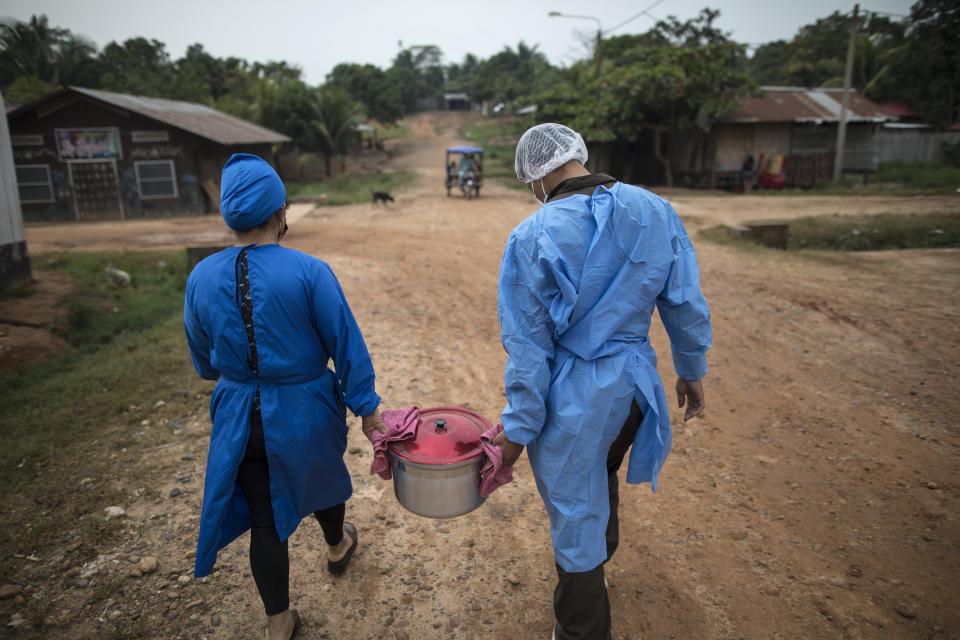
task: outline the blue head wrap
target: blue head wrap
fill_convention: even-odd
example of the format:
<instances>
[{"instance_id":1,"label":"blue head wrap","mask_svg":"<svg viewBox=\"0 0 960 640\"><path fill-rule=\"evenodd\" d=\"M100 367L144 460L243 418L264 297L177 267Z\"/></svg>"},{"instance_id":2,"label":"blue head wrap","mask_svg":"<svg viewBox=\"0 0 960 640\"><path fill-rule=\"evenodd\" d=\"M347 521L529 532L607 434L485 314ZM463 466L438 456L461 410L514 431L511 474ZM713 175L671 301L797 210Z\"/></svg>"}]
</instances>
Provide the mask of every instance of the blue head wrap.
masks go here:
<instances>
[{"instance_id":1,"label":"blue head wrap","mask_svg":"<svg viewBox=\"0 0 960 640\"><path fill-rule=\"evenodd\" d=\"M286 199L286 193L283 183L274 169L260 157L249 154L233 154L223 168L221 179L221 195L220 208L223 219L230 228L238 232L255 227L267 221L273 213L282 207Z\"/></svg>"}]
</instances>

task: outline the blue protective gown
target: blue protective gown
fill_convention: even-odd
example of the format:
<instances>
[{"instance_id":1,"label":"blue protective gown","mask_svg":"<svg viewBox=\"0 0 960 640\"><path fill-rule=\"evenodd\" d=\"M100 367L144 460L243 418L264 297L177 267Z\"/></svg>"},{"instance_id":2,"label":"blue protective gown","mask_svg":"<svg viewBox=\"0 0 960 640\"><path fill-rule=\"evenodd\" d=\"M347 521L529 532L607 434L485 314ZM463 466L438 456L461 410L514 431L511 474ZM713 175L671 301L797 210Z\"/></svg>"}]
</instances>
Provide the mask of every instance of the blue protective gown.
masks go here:
<instances>
[{"instance_id":1,"label":"blue protective gown","mask_svg":"<svg viewBox=\"0 0 960 640\"><path fill-rule=\"evenodd\" d=\"M656 370L656 355L647 336L655 305L669 334L676 373L685 379L698 380L707 373L705 353L712 343L709 309L700 289L696 256L683 225L668 202L641 188L618 183L611 188L598 187L591 196L578 194L548 203L520 224L509 237L502 260L498 296L501 339L508 354L505 376L507 404L501 417L508 439L526 446L539 491L548 510L556 562L567 572L589 571L606 561L605 531L609 515L606 457L635 400L644 415L630 453L627 474L628 483L650 482L653 488L670 449L671 433L666 393Z\"/></svg>"},{"instance_id":2,"label":"blue protective gown","mask_svg":"<svg viewBox=\"0 0 960 640\"><path fill-rule=\"evenodd\" d=\"M249 438L251 404L259 387L262 418L269 470L271 500L278 537L286 541L306 514L345 502L352 493L351 477L343 461L347 438L345 406L358 415L371 414L381 401L375 391L375 376L366 346L336 277L324 262L303 253L274 244L249 246L246 254L253 310L253 322L259 375L255 375L248 361L250 347L240 308L237 281L240 272L237 247L218 252L199 263L189 277L185 295L184 324L193 364L201 377L218 380L211 401L212 430L207 463L195 572L197 578L211 573L218 551L250 527L248 502L235 479ZM326 366L331 357L337 373Z\"/></svg>"}]
</instances>

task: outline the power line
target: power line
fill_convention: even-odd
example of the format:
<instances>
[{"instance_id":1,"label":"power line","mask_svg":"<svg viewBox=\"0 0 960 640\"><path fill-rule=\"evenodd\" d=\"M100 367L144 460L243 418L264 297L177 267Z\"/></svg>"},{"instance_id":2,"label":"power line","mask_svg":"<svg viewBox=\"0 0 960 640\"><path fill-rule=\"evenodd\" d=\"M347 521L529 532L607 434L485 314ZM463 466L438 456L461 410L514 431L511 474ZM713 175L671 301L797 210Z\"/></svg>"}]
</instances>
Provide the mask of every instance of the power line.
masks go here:
<instances>
[{"instance_id":1,"label":"power line","mask_svg":"<svg viewBox=\"0 0 960 640\"><path fill-rule=\"evenodd\" d=\"M645 14L648 15L656 20L656 16L649 14L649 10L653 9L665 0L656 0L655 2L636 14L630 17L619 24L605 31L606 35L625 25L635 19Z\"/></svg>"}]
</instances>

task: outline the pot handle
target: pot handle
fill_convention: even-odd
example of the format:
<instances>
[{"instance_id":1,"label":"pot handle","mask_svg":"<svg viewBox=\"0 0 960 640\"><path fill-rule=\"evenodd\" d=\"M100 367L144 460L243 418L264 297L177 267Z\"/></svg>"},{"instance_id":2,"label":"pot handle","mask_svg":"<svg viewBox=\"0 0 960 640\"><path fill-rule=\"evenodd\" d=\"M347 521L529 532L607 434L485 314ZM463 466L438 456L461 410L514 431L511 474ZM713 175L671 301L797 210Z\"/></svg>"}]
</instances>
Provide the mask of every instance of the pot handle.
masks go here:
<instances>
[{"instance_id":1,"label":"pot handle","mask_svg":"<svg viewBox=\"0 0 960 640\"><path fill-rule=\"evenodd\" d=\"M440 418L434 420L435 426L435 433L444 433L447 431L446 427L447 421L444 419L438 419Z\"/></svg>"}]
</instances>

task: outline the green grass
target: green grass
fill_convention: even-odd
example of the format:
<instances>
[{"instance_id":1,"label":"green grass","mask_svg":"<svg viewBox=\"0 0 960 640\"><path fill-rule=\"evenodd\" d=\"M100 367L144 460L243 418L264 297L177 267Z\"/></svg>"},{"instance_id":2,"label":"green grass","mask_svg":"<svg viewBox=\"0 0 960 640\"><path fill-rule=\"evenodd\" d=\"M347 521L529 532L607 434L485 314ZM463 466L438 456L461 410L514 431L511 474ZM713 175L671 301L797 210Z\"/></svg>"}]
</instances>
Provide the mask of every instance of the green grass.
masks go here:
<instances>
[{"instance_id":1,"label":"green grass","mask_svg":"<svg viewBox=\"0 0 960 640\"><path fill-rule=\"evenodd\" d=\"M369 202L373 191L385 191L390 192L410 184L413 180L413 174L405 171L385 172L368 175L348 175L321 182L289 182L285 184L289 198L315 198L323 194L327 196L329 205L342 205Z\"/></svg>"},{"instance_id":2,"label":"green grass","mask_svg":"<svg viewBox=\"0 0 960 640\"><path fill-rule=\"evenodd\" d=\"M66 300L69 324L64 335L75 347L87 349L108 343L116 336L129 331L142 331L151 327L182 305L184 289L188 273L186 254L181 252L109 252L87 253L70 252L44 254L32 258L33 269L37 271L66 271L74 277L75 287ZM126 271L132 280L130 287L118 288L111 285L104 271L109 266Z\"/></svg>"},{"instance_id":3,"label":"green grass","mask_svg":"<svg viewBox=\"0 0 960 640\"><path fill-rule=\"evenodd\" d=\"M408 124L405 120L401 120L391 125L384 125L379 127L377 131L378 138L383 141L394 139L406 140L413 138L413 133Z\"/></svg>"},{"instance_id":4,"label":"green grass","mask_svg":"<svg viewBox=\"0 0 960 640\"><path fill-rule=\"evenodd\" d=\"M960 214L943 212L911 215L890 214L870 215L839 215L799 218L783 222L789 222L788 250L810 249L840 251L866 251L900 249L960 247ZM737 231L721 225L700 231L700 237L715 242L743 247L753 247L757 246Z\"/></svg>"},{"instance_id":5,"label":"green grass","mask_svg":"<svg viewBox=\"0 0 960 640\"><path fill-rule=\"evenodd\" d=\"M960 167L944 165L918 164L911 164L899 162L881 164L875 175L871 176L871 181L875 183L896 183L911 188L938 190L943 190L949 192L956 192L960 187Z\"/></svg>"},{"instance_id":6,"label":"green grass","mask_svg":"<svg viewBox=\"0 0 960 640\"><path fill-rule=\"evenodd\" d=\"M54 548L69 541L80 541L79 561L95 555L124 525L117 519L105 521L103 508L127 501L117 480L118 466L129 457L123 448L149 445L171 438L172 428L158 423L152 409L157 400L171 401L177 389L179 400L197 411L207 400L203 393L209 385L200 381L190 367L180 318L187 265L183 251L169 252L82 254L46 254L33 257L34 270L56 269L70 272L77 286L67 300L70 321L65 330L74 348L37 363L18 373L0 380L0 485L5 488L0 508L0 576L21 575L24 562L11 554L36 554L45 562ZM106 284L102 267L108 263L132 273L133 286L115 291ZM140 422L149 416L155 424L146 430ZM80 479L93 479L81 488Z\"/></svg>"}]
</instances>

